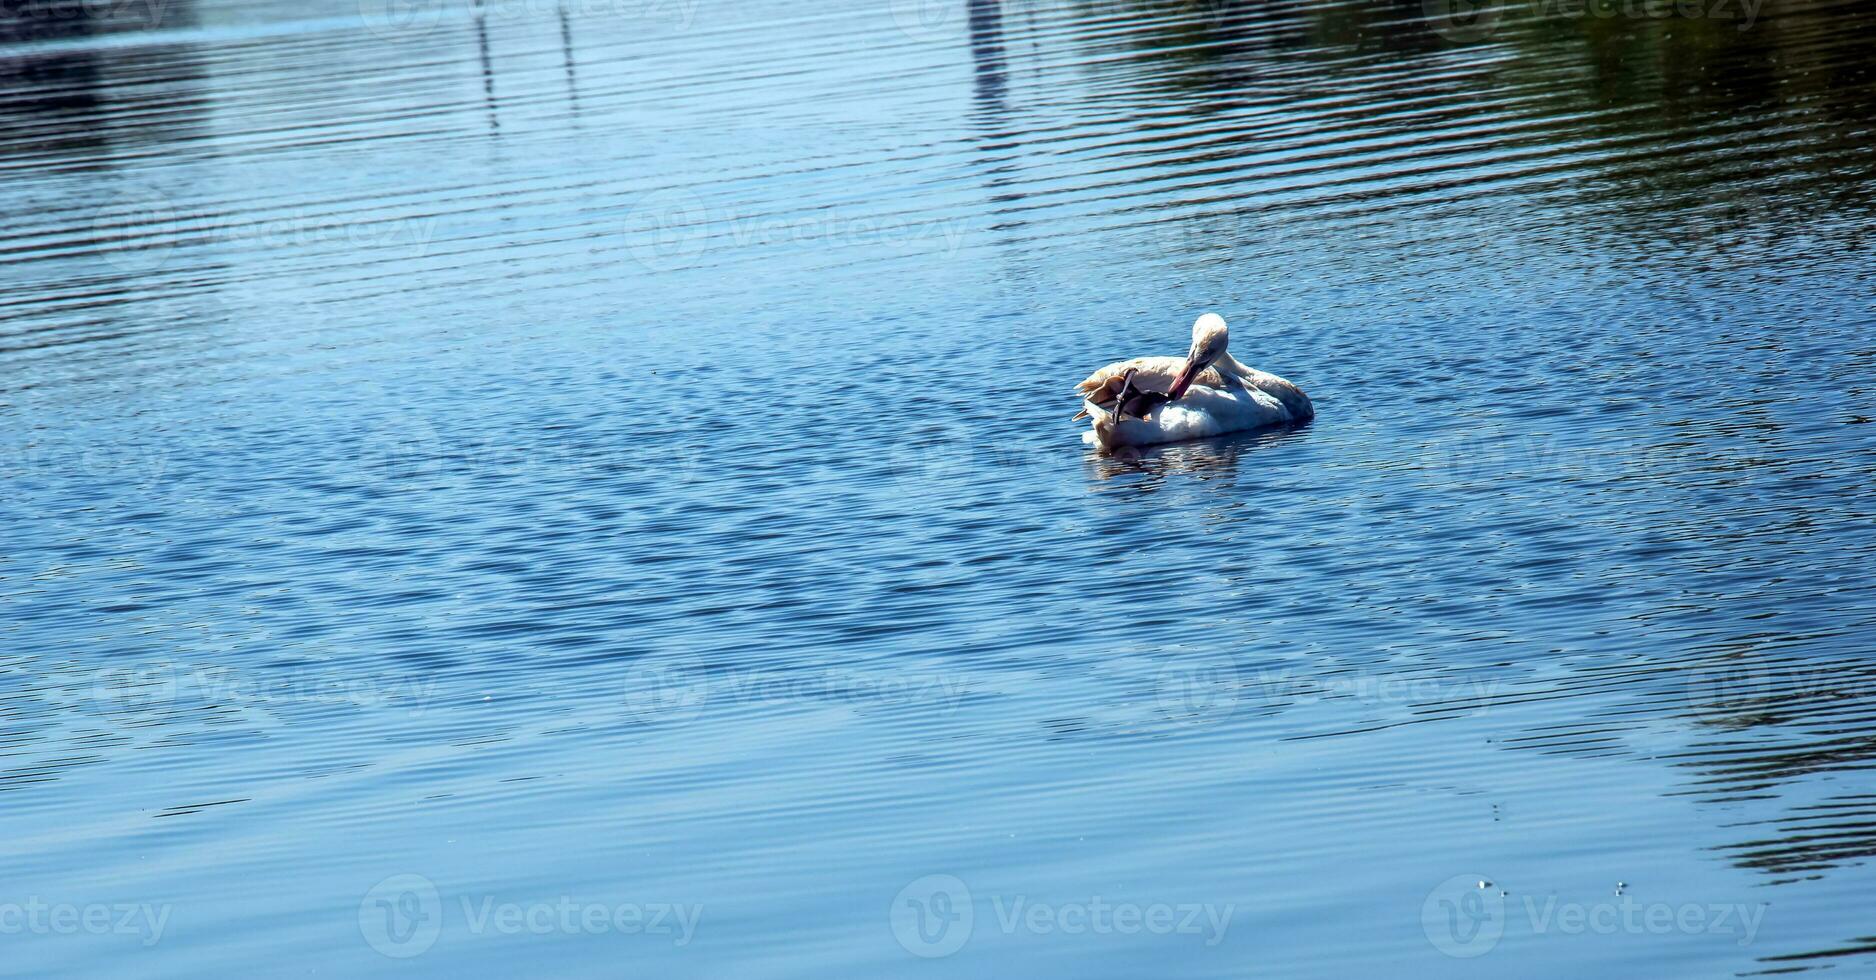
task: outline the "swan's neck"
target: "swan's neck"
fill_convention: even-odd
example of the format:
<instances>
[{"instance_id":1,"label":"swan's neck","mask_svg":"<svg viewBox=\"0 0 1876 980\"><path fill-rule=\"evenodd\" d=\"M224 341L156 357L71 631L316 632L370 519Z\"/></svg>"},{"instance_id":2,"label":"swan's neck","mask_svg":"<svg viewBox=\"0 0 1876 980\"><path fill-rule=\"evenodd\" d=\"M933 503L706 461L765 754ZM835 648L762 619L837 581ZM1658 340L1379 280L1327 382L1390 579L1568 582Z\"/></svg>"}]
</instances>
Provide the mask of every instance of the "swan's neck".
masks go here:
<instances>
[{"instance_id":1,"label":"swan's neck","mask_svg":"<svg viewBox=\"0 0 1876 980\"><path fill-rule=\"evenodd\" d=\"M1237 360L1228 353L1223 353L1211 366L1228 382L1240 387L1247 386L1252 376L1252 369Z\"/></svg>"}]
</instances>

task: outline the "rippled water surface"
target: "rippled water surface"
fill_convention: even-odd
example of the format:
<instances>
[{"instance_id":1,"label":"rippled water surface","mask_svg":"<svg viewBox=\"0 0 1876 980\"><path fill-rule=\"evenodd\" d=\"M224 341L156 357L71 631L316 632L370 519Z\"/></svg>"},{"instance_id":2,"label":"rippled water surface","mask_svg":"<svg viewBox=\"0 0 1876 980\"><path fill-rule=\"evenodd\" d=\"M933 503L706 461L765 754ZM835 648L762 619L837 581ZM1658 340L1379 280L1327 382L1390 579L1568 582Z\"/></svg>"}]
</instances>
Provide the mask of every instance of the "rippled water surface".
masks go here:
<instances>
[{"instance_id":1,"label":"rippled water surface","mask_svg":"<svg viewBox=\"0 0 1876 980\"><path fill-rule=\"evenodd\" d=\"M1871 584L1876 15L1854 3L1488 4L1477 17L1410 2L511 0L482 3L10 2L0 23L0 395L8 492L0 574L0 963L24 973L742 976L1710 976L1871 967L1876 826L1876 595ZM1082 447L1071 385L1120 356L1181 353L1195 314L1225 313L1237 357L1302 384L1320 412L1311 427L1106 458Z\"/></svg>"}]
</instances>

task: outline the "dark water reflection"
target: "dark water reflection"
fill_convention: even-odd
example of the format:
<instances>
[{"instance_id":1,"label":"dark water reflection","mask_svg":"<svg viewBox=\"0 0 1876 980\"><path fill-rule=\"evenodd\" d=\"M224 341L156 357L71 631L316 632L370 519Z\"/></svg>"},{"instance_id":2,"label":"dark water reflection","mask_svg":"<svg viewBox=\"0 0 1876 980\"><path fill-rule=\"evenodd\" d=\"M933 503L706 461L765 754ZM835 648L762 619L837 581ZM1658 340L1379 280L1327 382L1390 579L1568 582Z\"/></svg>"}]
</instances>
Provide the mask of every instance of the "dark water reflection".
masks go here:
<instances>
[{"instance_id":1,"label":"dark water reflection","mask_svg":"<svg viewBox=\"0 0 1876 980\"><path fill-rule=\"evenodd\" d=\"M758 4L486 2L386 5L168 1L0 7L0 193L9 214L0 338L9 532L0 554L0 828L11 842L0 915L11 963L28 972L275 970L284 955L350 973L567 970L679 975L1492 975L1730 975L1866 965L1867 863L1876 847L1876 605L1869 568L1876 18L1856 3L1121 3ZM1097 458L1080 446L1068 388L1090 368L1125 354L1172 353L1202 309L1226 313L1238 357L1303 383L1320 410L1311 427ZM1195 926L1071 926L1102 903ZM82 926L94 907L129 908L127 929Z\"/></svg>"}]
</instances>

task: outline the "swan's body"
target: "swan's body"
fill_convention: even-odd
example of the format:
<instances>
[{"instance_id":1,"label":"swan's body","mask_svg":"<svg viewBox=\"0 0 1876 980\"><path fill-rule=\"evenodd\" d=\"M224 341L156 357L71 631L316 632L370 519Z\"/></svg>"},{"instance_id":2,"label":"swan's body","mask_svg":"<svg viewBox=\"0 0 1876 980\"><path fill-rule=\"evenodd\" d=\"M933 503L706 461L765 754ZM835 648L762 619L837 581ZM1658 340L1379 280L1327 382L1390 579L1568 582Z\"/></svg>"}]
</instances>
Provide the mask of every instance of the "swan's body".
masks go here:
<instances>
[{"instance_id":1,"label":"swan's body","mask_svg":"<svg viewBox=\"0 0 1876 980\"><path fill-rule=\"evenodd\" d=\"M1306 421L1315 414L1309 399L1297 386L1280 377L1245 366L1226 351L1227 336L1223 318L1207 313L1195 323L1192 349L1187 357L1140 357L1103 366L1078 385L1085 413L1093 419L1093 428L1083 439L1105 451L1119 447L1161 444ZM1169 393L1172 400L1153 409L1143 419L1117 412L1114 396L1122 377L1130 377L1132 386Z\"/></svg>"}]
</instances>

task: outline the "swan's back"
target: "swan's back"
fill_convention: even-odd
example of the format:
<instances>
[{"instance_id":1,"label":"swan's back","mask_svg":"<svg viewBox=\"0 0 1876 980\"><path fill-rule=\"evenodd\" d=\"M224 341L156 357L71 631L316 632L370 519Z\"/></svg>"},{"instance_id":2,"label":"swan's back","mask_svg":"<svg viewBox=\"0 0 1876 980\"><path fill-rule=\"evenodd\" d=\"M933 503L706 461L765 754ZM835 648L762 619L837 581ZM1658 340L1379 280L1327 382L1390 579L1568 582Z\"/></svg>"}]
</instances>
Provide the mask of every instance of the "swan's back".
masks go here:
<instances>
[{"instance_id":1,"label":"swan's back","mask_svg":"<svg viewBox=\"0 0 1876 980\"><path fill-rule=\"evenodd\" d=\"M1083 408L1094 420L1093 429L1083 439L1104 449L1176 442L1311 420L1314 407L1300 388L1283 378L1231 361L1232 379L1208 365L1181 399L1154 408L1149 419L1119 418L1112 412L1109 382L1134 369L1134 384L1147 389L1167 391L1185 362L1181 357L1141 357L1104 366L1077 387L1084 396Z\"/></svg>"},{"instance_id":2,"label":"swan's back","mask_svg":"<svg viewBox=\"0 0 1876 980\"><path fill-rule=\"evenodd\" d=\"M1135 385L1149 390L1168 391L1184 364L1184 358L1164 356L1147 356L1111 363L1099 369L1077 385L1077 393L1085 396L1108 384L1111 379L1118 378L1130 369L1136 370ZM1207 367L1195 380L1195 384L1222 388L1226 379L1212 367Z\"/></svg>"}]
</instances>

